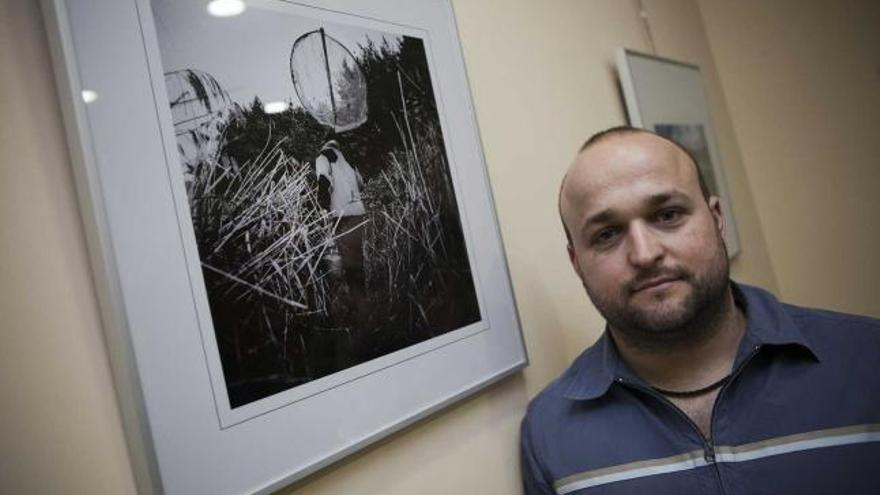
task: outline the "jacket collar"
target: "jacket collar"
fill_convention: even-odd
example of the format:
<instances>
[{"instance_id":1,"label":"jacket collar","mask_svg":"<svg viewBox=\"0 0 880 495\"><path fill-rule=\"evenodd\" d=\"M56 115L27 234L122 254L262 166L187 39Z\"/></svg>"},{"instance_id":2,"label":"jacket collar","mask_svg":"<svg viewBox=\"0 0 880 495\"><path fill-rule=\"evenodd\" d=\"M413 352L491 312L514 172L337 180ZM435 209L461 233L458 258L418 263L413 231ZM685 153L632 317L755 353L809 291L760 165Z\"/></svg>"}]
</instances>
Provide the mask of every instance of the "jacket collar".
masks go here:
<instances>
[{"instance_id":1,"label":"jacket collar","mask_svg":"<svg viewBox=\"0 0 880 495\"><path fill-rule=\"evenodd\" d=\"M762 289L730 281L737 306L744 311L747 317L747 327L739 348L734 366L738 365L754 348L792 346L803 348L818 362L819 357L814 346L809 342L801 330L786 311L784 306L770 293ZM604 395L615 381L620 379L638 382L643 382L622 360L606 327L605 331L596 343L579 356L572 365L560 379L563 396L575 400L591 400Z\"/></svg>"}]
</instances>

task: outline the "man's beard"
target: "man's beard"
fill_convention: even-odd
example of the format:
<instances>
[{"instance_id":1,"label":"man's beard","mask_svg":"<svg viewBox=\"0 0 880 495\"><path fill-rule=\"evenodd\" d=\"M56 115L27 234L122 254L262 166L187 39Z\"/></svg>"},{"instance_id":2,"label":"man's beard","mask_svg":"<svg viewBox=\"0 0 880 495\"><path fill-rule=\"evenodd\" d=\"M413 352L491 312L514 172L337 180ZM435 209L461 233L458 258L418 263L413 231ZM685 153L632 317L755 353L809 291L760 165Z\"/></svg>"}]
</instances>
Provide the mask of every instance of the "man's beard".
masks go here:
<instances>
[{"instance_id":1,"label":"man's beard","mask_svg":"<svg viewBox=\"0 0 880 495\"><path fill-rule=\"evenodd\" d=\"M666 349L701 342L713 335L719 321L727 309L727 291L729 284L729 265L725 247L719 234L716 253L706 270L701 273L693 273L681 267L656 267L644 270L615 293L600 294L584 284L590 299L611 328L616 331L616 336L626 340L629 345L646 349ZM683 301L658 300L653 304L645 302L640 305L634 304L631 300L640 284L659 277L673 277L690 286L691 290Z\"/></svg>"}]
</instances>

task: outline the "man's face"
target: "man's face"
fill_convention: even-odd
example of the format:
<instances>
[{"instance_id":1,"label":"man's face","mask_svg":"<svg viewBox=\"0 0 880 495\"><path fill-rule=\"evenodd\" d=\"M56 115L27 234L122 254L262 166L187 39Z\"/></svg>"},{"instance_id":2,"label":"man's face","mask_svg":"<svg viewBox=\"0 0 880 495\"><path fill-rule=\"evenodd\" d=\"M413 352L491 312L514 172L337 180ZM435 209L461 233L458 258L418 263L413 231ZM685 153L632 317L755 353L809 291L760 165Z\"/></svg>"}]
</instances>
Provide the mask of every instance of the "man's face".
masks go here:
<instances>
[{"instance_id":1,"label":"man's face","mask_svg":"<svg viewBox=\"0 0 880 495\"><path fill-rule=\"evenodd\" d=\"M728 288L728 262L722 237L723 223L718 198L703 199L694 165L687 156L670 143L654 135L641 132L607 137L581 153L570 168L561 196L561 213L573 240L568 249L570 259L591 300L613 329L635 345L679 341L694 337L702 322L718 311Z\"/></svg>"}]
</instances>

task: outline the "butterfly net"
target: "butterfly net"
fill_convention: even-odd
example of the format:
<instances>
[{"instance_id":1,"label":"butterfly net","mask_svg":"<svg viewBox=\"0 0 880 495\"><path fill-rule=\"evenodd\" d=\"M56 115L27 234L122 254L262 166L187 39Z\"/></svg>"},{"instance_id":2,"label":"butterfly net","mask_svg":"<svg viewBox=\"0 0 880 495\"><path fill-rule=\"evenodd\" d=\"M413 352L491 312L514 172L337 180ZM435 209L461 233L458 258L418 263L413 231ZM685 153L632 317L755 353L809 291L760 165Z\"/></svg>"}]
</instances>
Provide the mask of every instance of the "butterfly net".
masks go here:
<instances>
[{"instance_id":1,"label":"butterfly net","mask_svg":"<svg viewBox=\"0 0 880 495\"><path fill-rule=\"evenodd\" d=\"M305 34L296 40L291 51L290 62L291 75L296 92L302 105L315 119L339 132L356 128L367 120L367 93L365 77L353 55L340 43L325 33L322 28Z\"/></svg>"}]
</instances>

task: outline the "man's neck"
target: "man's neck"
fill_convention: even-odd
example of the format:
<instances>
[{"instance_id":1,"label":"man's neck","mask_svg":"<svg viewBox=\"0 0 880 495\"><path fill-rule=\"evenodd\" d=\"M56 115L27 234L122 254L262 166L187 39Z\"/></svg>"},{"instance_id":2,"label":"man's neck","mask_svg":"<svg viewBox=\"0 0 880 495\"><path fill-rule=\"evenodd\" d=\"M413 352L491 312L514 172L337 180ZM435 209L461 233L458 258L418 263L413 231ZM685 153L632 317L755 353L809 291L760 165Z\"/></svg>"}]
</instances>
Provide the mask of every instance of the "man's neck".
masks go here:
<instances>
[{"instance_id":1,"label":"man's neck","mask_svg":"<svg viewBox=\"0 0 880 495\"><path fill-rule=\"evenodd\" d=\"M657 346L646 347L633 344L622 338L611 327L611 332L621 357L632 369L638 375L650 385L667 390L684 391L700 389L730 374L741 339L745 332L746 324L746 317L734 302L732 290L728 290L723 303L716 317L703 323L713 328L704 328L695 333L704 337L692 342L678 342L667 347Z\"/></svg>"}]
</instances>

